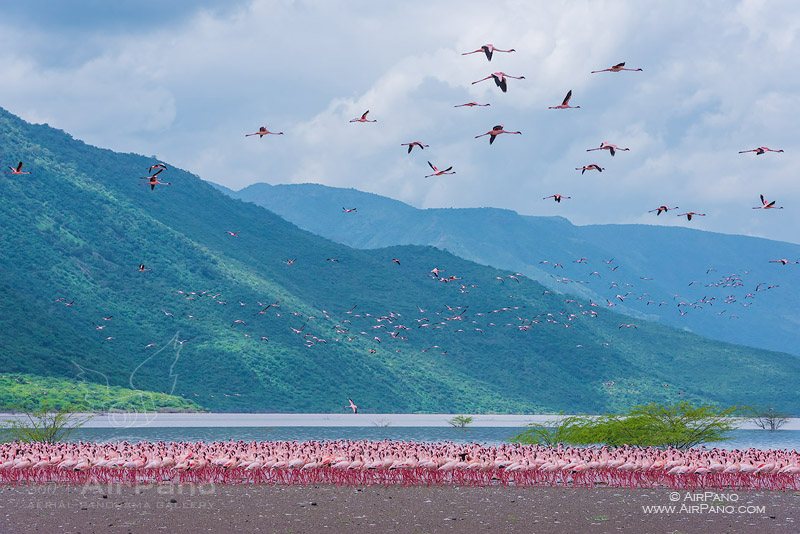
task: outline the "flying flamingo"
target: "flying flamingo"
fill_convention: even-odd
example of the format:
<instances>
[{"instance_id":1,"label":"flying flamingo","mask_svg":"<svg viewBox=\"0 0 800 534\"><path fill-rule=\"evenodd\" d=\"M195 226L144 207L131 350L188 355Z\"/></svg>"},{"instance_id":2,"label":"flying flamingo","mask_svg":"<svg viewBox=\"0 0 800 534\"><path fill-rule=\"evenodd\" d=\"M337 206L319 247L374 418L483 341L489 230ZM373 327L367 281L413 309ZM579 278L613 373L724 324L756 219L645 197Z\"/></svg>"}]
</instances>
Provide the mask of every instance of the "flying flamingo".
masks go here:
<instances>
[{"instance_id":1,"label":"flying flamingo","mask_svg":"<svg viewBox=\"0 0 800 534\"><path fill-rule=\"evenodd\" d=\"M604 141L598 148L587 149L586 151L607 150L609 151L612 157L615 156L616 151L629 151L631 148L620 148L616 145Z\"/></svg>"},{"instance_id":2,"label":"flying flamingo","mask_svg":"<svg viewBox=\"0 0 800 534\"><path fill-rule=\"evenodd\" d=\"M591 71L591 73L609 72L632 71L641 71L644 69L638 68L625 68L625 61L615 65L611 67L604 69L595 71Z\"/></svg>"},{"instance_id":3,"label":"flying flamingo","mask_svg":"<svg viewBox=\"0 0 800 534\"><path fill-rule=\"evenodd\" d=\"M525 76L512 76L507 74L503 72L495 72L482 79L472 82L473 85L486 80L490 79L494 79L495 84L501 89L503 93L507 92L507 78L520 79L525 79Z\"/></svg>"},{"instance_id":4,"label":"flying flamingo","mask_svg":"<svg viewBox=\"0 0 800 534\"><path fill-rule=\"evenodd\" d=\"M515 52L515 49L502 50L497 48L492 44L484 44L479 49L469 52L462 53L461 55L468 55L482 52L485 54L488 61L491 61L494 52L501 52L506 53Z\"/></svg>"},{"instance_id":5,"label":"flying flamingo","mask_svg":"<svg viewBox=\"0 0 800 534\"><path fill-rule=\"evenodd\" d=\"M258 135L260 139L267 135L284 135L284 132L273 132L268 130L266 126L261 126L258 131L253 133L245 134L245 137Z\"/></svg>"},{"instance_id":6,"label":"flying flamingo","mask_svg":"<svg viewBox=\"0 0 800 534\"><path fill-rule=\"evenodd\" d=\"M354 414L357 414L358 413L358 409L357 405L355 405L352 399L348 398L349 405L350 406L346 407L352 410Z\"/></svg>"},{"instance_id":7,"label":"flying flamingo","mask_svg":"<svg viewBox=\"0 0 800 534\"><path fill-rule=\"evenodd\" d=\"M360 118L355 118L348 121L352 123L357 122L364 123L368 122L372 122L373 123L378 121L376 120L371 120L367 119L367 116L369 112L369 109L362 114Z\"/></svg>"},{"instance_id":8,"label":"flying flamingo","mask_svg":"<svg viewBox=\"0 0 800 534\"><path fill-rule=\"evenodd\" d=\"M151 165L148 170L148 173L152 173L153 171L157 169L162 170L167 170L167 166L165 164L161 163L158 163Z\"/></svg>"},{"instance_id":9,"label":"flying flamingo","mask_svg":"<svg viewBox=\"0 0 800 534\"><path fill-rule=\"evenodd\" d=\"M769 262L772 263L780 263L781 265L796 264L800 263L800 261L791 261L787 259L783 259L770 260Z\"/></svg>"},{"instance_id":10,"label":"flying flamingo","mask_svg":"<svg viewBox=\"0 0 800 534\"><path fill-rule=\"evenodd\" d=\"M489 106L492 104L486 103L487 104L482 104L475 102L470 102L462 104L453 106L456 107L485 107Z\"/></svg>"},{"instance_id":11,"label":"flying flamingo","mask_svg":"<svg viewBox=\"0 0 800 534\"><path fill-rule=\"evenodd\" d=\"M503 125L495 125L491 130L483 134L475 136L476 139L484 136L489 135L489 144L492 145L496 137L501 134L520 134L523 132L517 131L508 131L504 130Z\"/></svg>"},{"instance_id":12,"label":"flying flamingo","mask_svg":"<svg viewBox=\"0 0 800 534\"><path fill-rule=\"evenodd\" d=\"M775 150L769 148L765 146L761 146L754 149L748 150L739 151L739 154L753 152L757 155L762 155L767 152L772 152L781 153L785 151L782 149Z\"/></svg>"},{"instance_id":13,"label":"flying flamingo","mask_svg":"<svg viewBox=\"0 0 800 534\"><path fill-rule=\"evenodd\" d=\"M27 171L22 171L23 164L24 163L20 161L15 169L15 167L9 167L10 171L11 170L10 174L15 175L26 175L31 173Z\"/></svg>"},{"instance_id":14,"label":"flying flamingo","mask_svg":"<svg viewBox=\"0 0 800 534\"><path fill-rule=\"evenodd\" d=\"M597 164L588 164L590 165L585 165L581 167L576 168L576 170L580 170L582 175L587 171L595 170L599 172L603 172L604 169L602 168Z\"/></svg>"},{"instance_id":15,"label":"flying flamingo","mask_svg":"<svg viewBox=\"0 0 800 534\"><path fill-rule=\"evenodd\" d=\"M543 197L543 200L551 198L553 198L555 202L559 203L564 199L571 199L571 197L569 196L564 196L560 194L555 194L545 197Z\"/></svg>"},{"instance_id":16,"label":"flying flamingo","mask_svg":"<svg viewBox=\"0 0 800 534\"><path fill-rule=\"evenodd\" d=\"M627 328L633 328L637 329L638 328L637 325L633 324L626 324L624 323L619 325L618 329Z\"/></svg>"},{"instance_id":17,"label":"flying flamingo","mask_svg":"<svg viewBox=\"0 0 800 534\"><path fill-rule=\"evenodd\" d=\"M151 270L147 268L146 268L145 264L140 264L138 267L138 271L141 272L145 272Z\"/></svg>"},{"instance_id":18,"label":"flying flamingo","mask_svg":"<svg viewBox=\"0 0 800 534\"><path fill-rule=\"evenodd\" d=\"M357 208L348 208L342 207L343 213L350 213L357 212Z\"/></svg>"},{"instance_id":19,"label":"flying flamingo","mask_svg":"<svg viewBox=\"0 0 800 534\"><path fill-rule=\"evenodd\" d=\"M657 208L652 210L647 211L650 213L655 212L656 212L657 216L661 214L663 212L667 212L670 210L678 209L678 207L669 207L665 205L662 205Z\"/></svg>"},{"instance_id":20,"label":"flying flamingo","mask_svg":"<svg viewBox=\"0 0 800 534\"><path fill-rule=\"evenodd\" d=\"M415 146L419 147L421 150L425 150L423 149L430 146L426 144L423 144L419 141L411 141L413 142L406 143L402 143L401 146L407 146L408 148L408 153L410 154Z\"/></svg>"},{"instance_id":21,"label":"flying flamingo","mask_svg":"<svg viewBox=\"0 0 800 534\"><path fill-rule=\"evenodd\" d=\"M706 214L693 212L692 213L691 211L686 213L677 215L680 217L685 216L686 216L688 221L692 221L693 216L706 216Z\"/></svg>"},{"instance_id":22,"label":"flying flamingo","mask_svg":"<svg viewBox=\"0 0 800 534\"><path fill-rule=\"evenodd\" d=\"M453 165L443 170L440 170L428 160L429 167L430 166L434 172L431 174L424 176L426 177L439 176L449 174L455 174L455 170L451 172Z\"/></svg>"},{"instance_id":23,"label":"flying flamingo","mask_svg":"<svg viewBox=\"0 0 800 534\"><path fill-rule=\"evenodd\" d=\"M768 202L763 195L760 195L760 199L762 204L761 206L754 207L751 209L783 209L783 207L776 207L775 205L776 201L774 201Z\"/></svg>"},{"instance_id":24,"label":"flying flamingo","mask_svg":"<svg viewBox=\"0 0 800 534\"><path fill-rule=\"evenodd\" d=\"M227 231L226 232L229 236L238 238L239 236L239 232Z\"/></svg>"},{"instance_id":25,"label":"flying flamingo","mask_svg":"<svg viewBox=\"0 0 800 534\"><path fill-rule=\"evenodd\" d=\"M160 170L153 175L149 177L148 176L148 181L151 191L155 189L156 185L166 185L168 186L172 184L169 182L162 182L158 180L157 175L162 171Z\"/></svg>"},{"instance_id":26,"label":"flying flamingo","mask_svg":"<svg viewBox=\"0 0 800 534\"><path fill-rule=\"evenodd\" d=\"M556 106L551 106L547 109L577 109L581 106L569 106L569 102L572 96L572 90L569 90L561 104Z\"/></svg>"}]
</instances>

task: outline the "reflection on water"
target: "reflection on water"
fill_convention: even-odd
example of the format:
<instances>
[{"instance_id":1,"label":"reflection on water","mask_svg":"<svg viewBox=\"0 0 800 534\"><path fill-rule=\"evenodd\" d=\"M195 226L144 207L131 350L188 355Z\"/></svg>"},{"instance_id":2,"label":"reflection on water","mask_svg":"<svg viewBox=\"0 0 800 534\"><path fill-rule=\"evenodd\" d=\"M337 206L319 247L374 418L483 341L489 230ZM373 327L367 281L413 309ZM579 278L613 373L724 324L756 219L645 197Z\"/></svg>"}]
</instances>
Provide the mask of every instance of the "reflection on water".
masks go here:
<instances>
[{"instance_id":1,"label":"reflection on water","mask_svg":"<svg viewBox=\"0 0 800 534\"><path fill-rule=\"evenodd\" d=\"M212 441L227 440L260 441L267 440L284 441L326 440L347 439L437 441L474 442L493 444L506 442L511 437L521 432L523 428L503 427L478 427L462 429L443 427L278 427L269 428L248 427L196 427L186 428L80 428L70 436L70 441L115 441L119 440L136 441ZM727 448L800 449L800 430L784 430L773 432L758 430L734 430L730 441L706 445Z\"/></svg>"}]
</instances>

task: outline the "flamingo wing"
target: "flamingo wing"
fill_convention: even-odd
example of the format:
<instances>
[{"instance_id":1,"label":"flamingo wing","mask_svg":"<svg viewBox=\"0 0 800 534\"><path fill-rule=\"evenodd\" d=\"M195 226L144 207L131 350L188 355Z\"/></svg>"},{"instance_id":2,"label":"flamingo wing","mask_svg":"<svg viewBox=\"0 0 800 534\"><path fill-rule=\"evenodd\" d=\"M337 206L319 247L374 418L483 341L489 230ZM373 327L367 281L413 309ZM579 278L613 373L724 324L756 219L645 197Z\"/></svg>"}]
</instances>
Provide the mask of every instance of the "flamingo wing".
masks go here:
<instances>
[{"instance_id":1,"label":"flamingo wing","mask_svg":"<svg viewBox=\"0 0 800 534\"><path fill-rule=\"evenodd\" d=\"M626 63L625 62L621 62L613 67L614 68L620 68L624 67Z\"/></svg>"},{"instance_id":2,"label":"flamingo wing","mask_svg":"<svg viewBox=\"0 0 800 534\"><path fill-rule=\"evenodd\" d=\"M20 161L18 164L18 166L16 168L16 172L20 172L22 168L23 164L24 163Z\"/></svg>"},{"instance_id":3,"label":"flamingo wing","mask_svg":"<svg viewBox=\"0 0 800 534\"><path fill-rule=\"evenodd\" d=\"M572 94L572 90L569 90L564 99L562 103L562 105L567 106L571 98Z\"/></svg>"},{"instance_id":4,"label":"flamingo wing","mask_svg":"<svg viewBox=\"0 0 800 534\"><path fill-rule=\"evenodd\" d=\"M369 112L369 110L368 110L364 112L361 117L362 120L366 120L367 116Z\"/></svg>"},{"instance_id":5,"label":"flamingo wing","mask_svg":"<svg viewBox=\"0 0 800 534\"><path fill-rule=\"evenodd\" d=\"M429 161L428 160L428 164L434 172L437 172L437 168Z\"/></svg>"}]
</instances>

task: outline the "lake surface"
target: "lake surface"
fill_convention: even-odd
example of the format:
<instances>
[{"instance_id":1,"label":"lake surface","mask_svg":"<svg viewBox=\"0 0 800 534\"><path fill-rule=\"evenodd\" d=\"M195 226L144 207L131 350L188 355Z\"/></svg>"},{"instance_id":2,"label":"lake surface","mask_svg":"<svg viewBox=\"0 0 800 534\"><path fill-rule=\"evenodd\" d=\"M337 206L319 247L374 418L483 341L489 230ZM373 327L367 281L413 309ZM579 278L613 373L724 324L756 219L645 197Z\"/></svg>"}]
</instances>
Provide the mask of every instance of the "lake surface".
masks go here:
<instances>
[{"instance_id":1,"label":"lake surface","mask_svg":"<svg viewBox=\"0 0 800 534\"><path fill-rule=\"evenodd\" d=\"M100 442L109 441L204 441L227 440L259 441L264 440L295 440L300 441L349 439L435 441L472 442L491 444L503 443L522 431L523 427L476 427L461 429L450 427L362 427L342 426L247 427L238 426L234 427L190 427L82 428L75 431L70 437L70 442L79 440ZM738 448L787 449L800 450L800 430L781 430L774 432L741 429L731 432L731 441L705 444L730 449Z\"/></svg>"}]
</instances>

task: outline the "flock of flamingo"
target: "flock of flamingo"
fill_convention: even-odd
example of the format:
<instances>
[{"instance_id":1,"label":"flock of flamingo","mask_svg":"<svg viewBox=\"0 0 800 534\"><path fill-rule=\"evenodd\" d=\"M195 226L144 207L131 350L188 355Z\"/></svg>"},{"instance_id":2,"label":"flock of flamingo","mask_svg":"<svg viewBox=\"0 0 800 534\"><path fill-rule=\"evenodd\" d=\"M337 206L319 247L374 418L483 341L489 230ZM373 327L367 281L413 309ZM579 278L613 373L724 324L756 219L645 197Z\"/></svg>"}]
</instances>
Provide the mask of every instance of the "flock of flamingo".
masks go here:
<instances>
[{"instance_id":1,"label":"flock of flamingo","mask_svg":"<svg viewBox=\"0 0 800 534\"><path fill-rule=\"evenodd\" d=\"M604 447L580 448L511 444L494 446L440 442L335 440L296 442L144 442L31 444L7 443L0 445L0 483L22 484L54 482L76 484L138 483L177 482L237 484L261 484L432 485L436 484L483 485L616 487L725 488L771 490L800 490L800 453L795 451L699 449L686 450L630 447L608 448Z\"/></svg>"},{"instance_id":2,"label":"flock of flamingo","mask_svg":"<svg viewBox=\"0 0 800 534\"><path fill-rule=\"evenodd\" d=\"M0 445L0 483L147 481L309 484L486 484L648 487L729 487L763 489L800 489L800 454L795 451L697 449L685 450L623 447L617 448L573 448L513 445L486 446L470 444L340 440L336 441L282 442L61 443L51 444L14 442ZM492 310L469 310L469 306L446 306L446 310L419 309L420 316L409 322L396 312L371 313L350 308L345 320L335 320L323 309L321 315L331 326L331 336L305 331L308 323L320 318L301 311L289 311L284 319L303 321L290 328L307 347L365 339L373 344L370 354L391 343L398 353L410 333L448 329L464 334L483 335L488 328L509 328L523 333L540 324L570 327L579 316L596 317L598 304L590 301L587 307L573 299L564 299L565 309L528 315L511 301ZM440 283L452 283L462 295L477 286L435 265L428 275ZM209 302L228 304L221 293L184 289L176 292L186 303ZM268 342L270 337L252 332L242 314L253 304L239 301L237 316L231 318L231 328L242 329L243 335ZM163 163L155 163L143 178L151 190L172 184L159 178L169 168ZM504 93L508 91L508 79L525 80L498 70L472 84L490 80ZM254 316L282 317L280 303L258 303ZM522 135L497 124L475 139L488 136L490 146L500 134ZM514 53L488 44L462 55L483 53L489 62L495 53ZM634 297L611 282L616 295L606 301L607 308ZM612 156L631 149L606 142L586 151L606 151ZM731 275L717 282L717 287L744 287L741 276ZM426 178L455 174L452 165L441 169L428 160L432 172ZM679 302L677 306L700 308L713 305L714 297L696 302ZM591 73L643 71L620 64ZM571 89L560 104L548 109L574 109ZM418 140L402 144L409 153L430 147ZM285 135L263 126L246 136ZM783 209L761 195L761 205L752 209ZM576 168L581 172L605 170L593 162ZM376 123L366 111L350 123ZM784 151L760 147L746 151L757 155ZM679 208L665 204L651 211L658 215ZM557 193L546 197L557 203L572 197ZM468 102L454 107L489 107L489 103ZM520 282L520 272L496 280ZM690 220L705 213L688 211L679 215ZM620 267L611 258L604 263L612 273ZM9 174L27 174L21 161ZM72 308L76 300L59 297L56 301ZM113 317L106 316L96 329L104 331ZM430 345L422 351L448 352L439 345ZM622 323L618 330L636 330L637 324ZM760 282L745 299L764 289ZM798 261L778 259L770 261L787 265ZM358 406L348 398L353 415L358 413ZM342 208L343 213L357 213L357 207ZM283 262L290 268L297 260L290 257ZM163 309L164 316L174 319L176 313ZM583 265L589 261L581 257L571 263ZM142 273L152 270L141 263L138 269ZM228 230L230 238L239 238L239 232ZM398 267L402 260L392 257L392 263ZM194 319L193 313L181 313L187 319ZM563 264L552 262L553 268L564 268ZM144 349L156 348L156 343L148 343ZM564 283L579 282L563 276ZM598 270L588 275L601 277ZM337 257L326 260L337 264Z\"/></svg>"}]
</instances>

